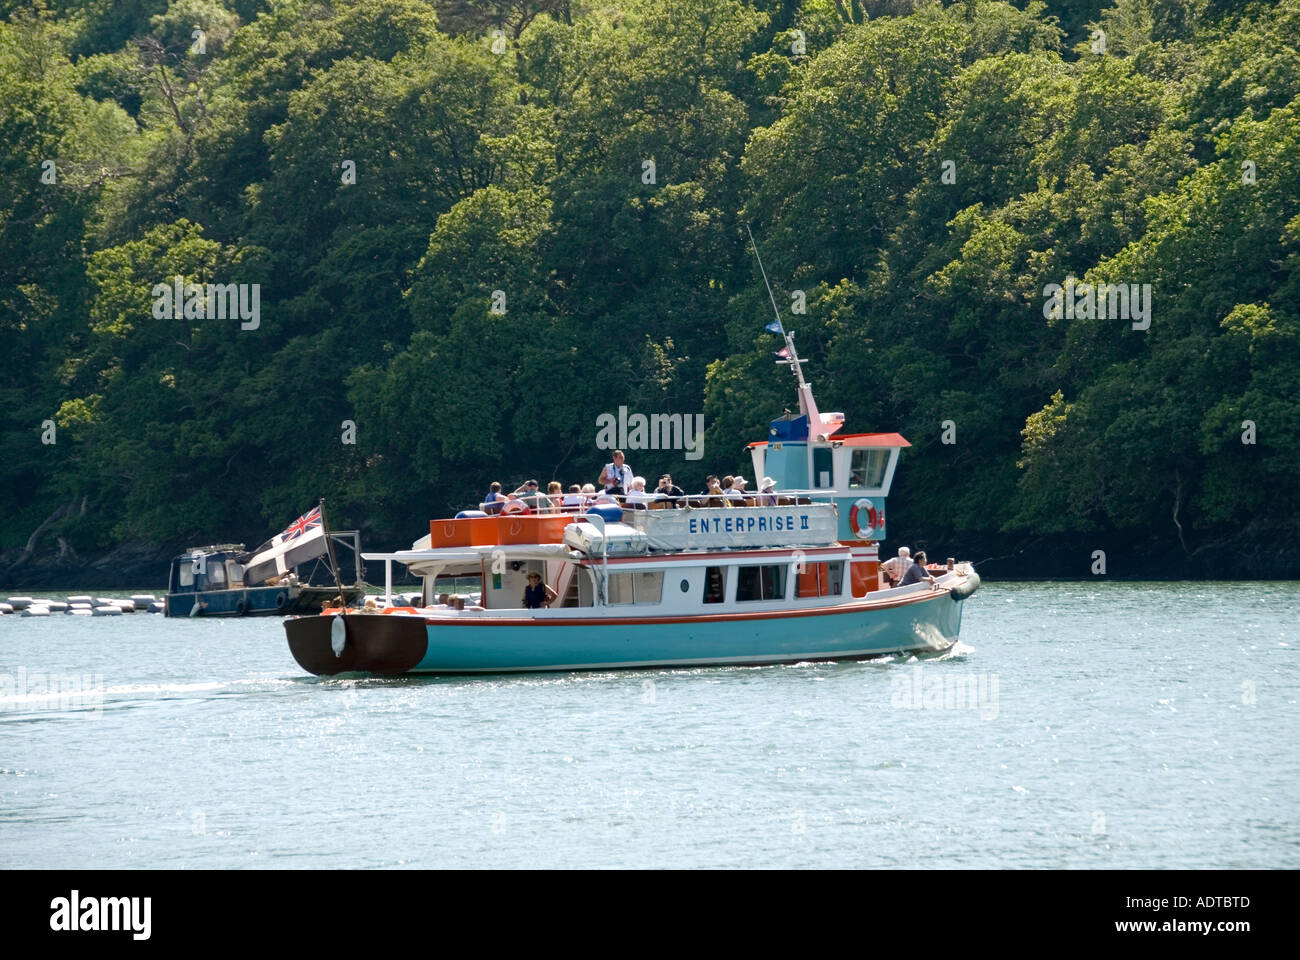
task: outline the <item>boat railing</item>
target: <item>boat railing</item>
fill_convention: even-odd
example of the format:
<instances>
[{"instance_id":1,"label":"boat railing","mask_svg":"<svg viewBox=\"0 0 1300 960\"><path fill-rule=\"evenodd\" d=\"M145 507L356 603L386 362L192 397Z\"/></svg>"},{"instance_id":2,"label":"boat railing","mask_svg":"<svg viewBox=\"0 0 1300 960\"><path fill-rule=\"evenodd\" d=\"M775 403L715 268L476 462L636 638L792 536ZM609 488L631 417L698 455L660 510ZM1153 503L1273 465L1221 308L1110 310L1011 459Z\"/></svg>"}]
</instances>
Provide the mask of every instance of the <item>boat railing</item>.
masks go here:
<instances>
[{"instance_id":1,"label":"boat railing","mask_svg":"<svg viewBox=\"0 0 1300 960\"><path fill-rule=\"evenodd\" d=\"M612 494L550 495L546 494L513 496L501 501L480 503L477 508L489 516L515 516L531 514L583 514L592 507L602 504L617 505L626 509L660 509L722 507L742 508L806 505L816 502L806 491L785 491L765 494L747 494L741 497L728 497L722 494L689 494L677 496L656 493L616 495Z\"/></svg>"}]
</instances>

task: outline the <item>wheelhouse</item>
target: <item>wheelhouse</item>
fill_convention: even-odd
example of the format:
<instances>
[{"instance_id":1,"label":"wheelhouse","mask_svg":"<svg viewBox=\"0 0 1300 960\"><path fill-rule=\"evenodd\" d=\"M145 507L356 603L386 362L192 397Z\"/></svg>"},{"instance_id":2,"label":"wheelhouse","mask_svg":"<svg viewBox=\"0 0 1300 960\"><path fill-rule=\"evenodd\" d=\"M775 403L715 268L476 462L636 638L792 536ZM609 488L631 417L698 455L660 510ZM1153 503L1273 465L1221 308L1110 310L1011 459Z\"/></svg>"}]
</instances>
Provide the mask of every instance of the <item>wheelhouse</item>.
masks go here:
<instances>
[{"instance_id":1,"label":"wheelhouse","mask_svg":"<svg viewBox=\"0 0 1300 960\"><path fill-rule=\"evenodd\" d=\"M240 589L244 587L244 567L242 560L247 554L243 544L220 544L190 548L183 554L173 559L170 570L168 594L198 593L215 590Z\"/></svg>"}]
</instances>

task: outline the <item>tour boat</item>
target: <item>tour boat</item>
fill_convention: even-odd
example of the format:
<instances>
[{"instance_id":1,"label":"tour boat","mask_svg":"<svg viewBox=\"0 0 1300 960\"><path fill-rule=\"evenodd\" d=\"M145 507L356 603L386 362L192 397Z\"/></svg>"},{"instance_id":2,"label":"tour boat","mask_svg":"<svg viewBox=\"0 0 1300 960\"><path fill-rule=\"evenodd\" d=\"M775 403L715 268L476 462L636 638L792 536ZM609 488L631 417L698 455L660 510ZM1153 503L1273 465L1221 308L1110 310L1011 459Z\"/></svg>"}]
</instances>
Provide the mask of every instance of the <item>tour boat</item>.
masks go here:
<instances>
[{"instance_id":1,"label":"tour boat","mask_svg":"<svg viewBox=\"0 0 1300 960\"><path fill-rule=\"evenodd\" d=\"M455 518L436 519L410 550L362 556L385 564L385 595L391 597L394 561L422 579L421 605L362 611L334 608L284 621L290 652L312 674L459 674L767 664L864 658L908 651L944 651L958 640L963 605L980 581L971 564L950 562L919 583L890 587L880 570L878 548L886 533L885 505L905 439L897 433L843 434L844 414L819 412L810 385L804 381L792 336L781 329L787 347L780 354L797 376L800 413L771 421L767 439L748 445L755 476L776 480L776 495L726 506L699 496L650 503L647 510L606 502L575 513L539 513L516 501L498 516L465 510ZM437 602L437 578L477 575L483 584L477 602ZM524 588L533 572L556 594L549 607L524 608Z\"/></svg>"}]
</instances>

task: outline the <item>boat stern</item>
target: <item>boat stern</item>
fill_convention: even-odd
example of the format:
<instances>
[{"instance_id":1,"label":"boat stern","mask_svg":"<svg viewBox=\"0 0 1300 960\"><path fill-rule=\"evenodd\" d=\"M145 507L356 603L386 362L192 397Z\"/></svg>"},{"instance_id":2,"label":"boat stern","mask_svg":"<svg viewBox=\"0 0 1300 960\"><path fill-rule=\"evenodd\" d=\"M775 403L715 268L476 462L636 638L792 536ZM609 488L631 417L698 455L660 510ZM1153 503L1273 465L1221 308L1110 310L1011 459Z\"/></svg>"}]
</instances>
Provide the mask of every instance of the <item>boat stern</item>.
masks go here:
<instances>
[{"instance_id":1,"label":"boat stern","mask_svg":"<svg viewBox=\"0 0 1300 960\"><path fill-rule=\"evenodd\" d=\"M396 675L408 672L425 658L428 640L426 622L422 617L357 613L305 616L286 619L284 625L291 653L300 666L314 675L327 676L355 672L379 675Z\"/></svg>"}]
</instances>

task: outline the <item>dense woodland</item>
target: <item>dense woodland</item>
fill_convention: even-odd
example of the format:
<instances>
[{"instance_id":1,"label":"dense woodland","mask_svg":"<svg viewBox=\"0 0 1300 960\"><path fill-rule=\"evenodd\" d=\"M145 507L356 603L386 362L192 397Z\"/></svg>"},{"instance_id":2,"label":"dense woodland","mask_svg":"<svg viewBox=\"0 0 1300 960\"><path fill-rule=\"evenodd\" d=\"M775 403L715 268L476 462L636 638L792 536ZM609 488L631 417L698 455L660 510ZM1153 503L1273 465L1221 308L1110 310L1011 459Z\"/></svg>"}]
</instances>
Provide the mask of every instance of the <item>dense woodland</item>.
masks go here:
<instances>
[{"instance_id":1,"label":"dense woodland","mask_svg":"<svg viewBox=\"0 0 1300 960\"><path fill-rule=\"evenodd\" d=\"M744 230L750 225L823 410L844 411L851 431L897 430L910 439L890 502L890 537L961 535L969 541L1140 532L1191 554L1212 530L1295 531L1300 508L1300 0L1077 0L1030 3L834 0L0 0L0 393L4 407L1 565L15 584L26 566L89 561L130 543L162 553L190 541L262 540L325 495L334 527L359 526L371 543L411 541L427 519L478 501L490 480L593 482L606 458L595 446L597 416L619 410L706 416L705 455L629 450L629 463L651 481L665 470L694 491L708 472L751 472L743 446L795 400L790 371L773 363L772 310ZM155 317L155 286L177 275L189 282L260 284L260 320ZM1074 282L1151 285L1149 330L1080 310L1048 317L1044 287Z\"/></svg>"}]
</instances>

